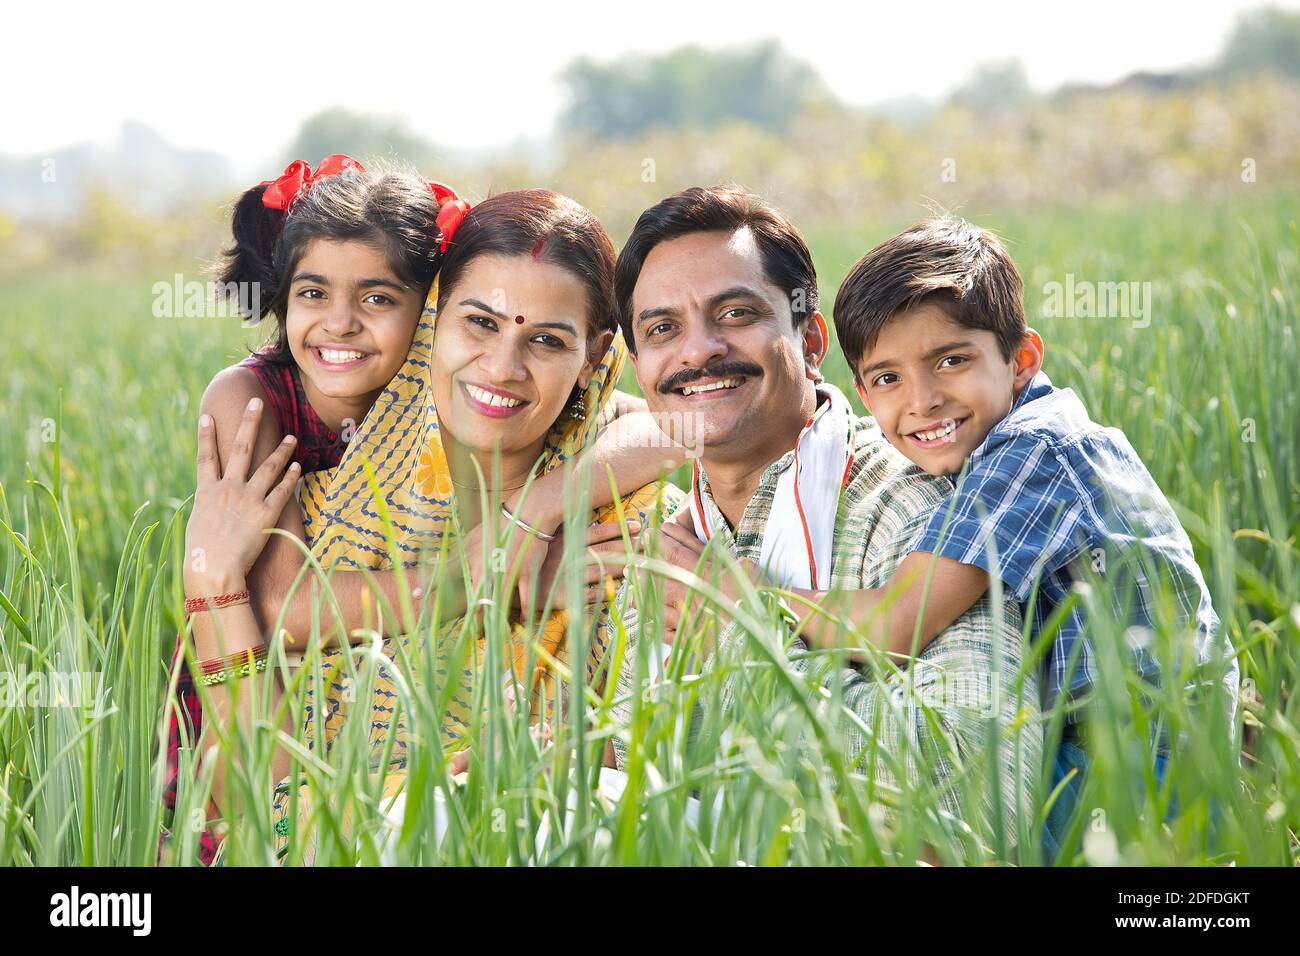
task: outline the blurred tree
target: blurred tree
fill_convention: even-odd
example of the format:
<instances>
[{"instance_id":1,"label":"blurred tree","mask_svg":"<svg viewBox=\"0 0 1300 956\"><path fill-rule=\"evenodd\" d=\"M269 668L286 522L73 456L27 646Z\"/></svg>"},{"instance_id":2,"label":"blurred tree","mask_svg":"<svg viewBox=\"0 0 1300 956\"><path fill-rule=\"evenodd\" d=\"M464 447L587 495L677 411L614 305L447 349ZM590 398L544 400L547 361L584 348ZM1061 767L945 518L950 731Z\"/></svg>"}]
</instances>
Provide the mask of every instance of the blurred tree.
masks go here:
<instances>
[{"instance_id":1,"label":"blurred tree","mask_svg":"<svg viewBox=\"0 0 1300 956\"><path fill-rule=\"evenodd\" d=\"M336 153L344 153L363 161L376 158L397 159L418 165L429 162L436 150L430 141L410 131L402 117L364 114L341 108L330 108L306 119L286 151L285 160L304 159L314 166L325 156Z\"/></svg>"},{"instance_id":2,"label":"blurred tree","mask_svg":"<svg viewBox=\"0 0 1300 956\"><path fill-rule=\"evenodd\" d=\"M1024 67L1018 58L981 63L977 65L971 76L954 90L951 96L952 100L981 112L1016 109L1030 102L1033 98Z\"/></svg>"},{"instance_id":3,"label":"blurred tree","mask_svg":"<svg viewBox=\"0 0 1300 956\"><path fill-rule=\"evenodd\" d=\"M605 65L584 57L573 62L561 75L569 90L571 103L560 119L562 131L588 131L601 138L629 136L653 127L672 128L712 125L726 119L744 119L766 128L783 130L810 100L830 97L813 67L786 54L776 40L728 50L708 50L691 44L657 56L636 56Z\"/></svg>"},{"instance_id":4,"label":"blurred tree","mask_svg":"<svg viewBox=\"0 0 1300 956\"><path fill-rule=\"evenodd\" d=\"M64 253L76 258L93 261L136 262L148 261L156 252L163 238L156 219L121 197L113 187L101 181L93 180L86 185L82 198L81 215L67 225L62 245Z\"/></svg>"},{"instance_id":5,"label":"blurred tree","mask_svg":"<svg viewBox=\"0 0 1300 956\"><path fill-rule=\"evenodd\" d=\"M1300 76L1300 12L1287 11L1276 7L1262 7L1239 14L1233 31L1228 40L1221 58L1220 67L1226 72L1254 71L1271 69L1295 76Z\"/></svg>"}]
</instances>

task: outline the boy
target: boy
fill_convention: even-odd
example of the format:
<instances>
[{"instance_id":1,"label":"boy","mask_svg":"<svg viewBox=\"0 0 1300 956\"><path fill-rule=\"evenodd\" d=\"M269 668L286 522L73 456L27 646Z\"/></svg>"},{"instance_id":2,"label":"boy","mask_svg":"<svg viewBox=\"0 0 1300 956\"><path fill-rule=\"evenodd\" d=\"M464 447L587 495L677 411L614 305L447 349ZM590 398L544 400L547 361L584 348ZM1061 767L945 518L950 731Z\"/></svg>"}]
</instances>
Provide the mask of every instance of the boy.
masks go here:
<instances>
[{"instance_id":1,"label":"boy","mask_svg":"<svg viewBox=\"0 0 1300 956\"><path fill-rule=\"evenodd\" d=\"M1016 595L1036 636L1088 572L1101 572L1115 594L1131 595L1132 604L1114 608L1136 627L1152 628L1161 588L1171 592L1198 662L1228 659L1224 680L1234 706L1238 672L1230 649L1216 645L1219 622L1189 540L1163 495L1121 431L1093 423L1073 390L1055 388L1042 370L1043 341L1025 322L1022 279L997 237L960 219L938 218L921 222L872 250L857 263L837 293L833 322L861 398L891 444L923 470L957 482L950 504L934 514L888 587L840 595L851 620L875 626L868 638L888 651L911 654L927 643L983 594L993 573ZM1072 698L1088 690L1098 675L1096 651L1084 633L1081 601L1064 613L1044 662L1048 709L1062 693ZM1049 817L1045 849L1054 853L1088 763L1074 713L1067 715L1053 787L1075 766L1080 771ZM819 615L803 612L805 639L815 646L830 644L835 627ZM1136 642L1136 665L1144 675L1155 676L1157 664Z\"/></svg>"}]
</instances>

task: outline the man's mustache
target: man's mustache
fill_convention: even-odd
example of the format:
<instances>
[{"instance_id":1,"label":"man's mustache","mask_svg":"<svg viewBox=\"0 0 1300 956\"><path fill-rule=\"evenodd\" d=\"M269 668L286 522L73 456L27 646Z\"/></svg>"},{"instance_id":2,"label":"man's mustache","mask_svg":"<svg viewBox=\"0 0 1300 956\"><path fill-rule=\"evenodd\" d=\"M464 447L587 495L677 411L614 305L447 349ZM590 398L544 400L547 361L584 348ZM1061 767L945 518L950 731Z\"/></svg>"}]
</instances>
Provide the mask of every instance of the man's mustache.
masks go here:
<instances>
[{"instance_id":1,"label":"man's mustache","mask_svg":"<svg viewBox=\"0 0 1300 956\"><path fill-rule=\"evenodd\" d=\"M655 388L659 393L665 394L704 378L724 378L741 376L756 377L762 374L762 369L752 363L734 360L717 363L706 368L683 369L662 380Z\"/></svg>"}]
</instances>

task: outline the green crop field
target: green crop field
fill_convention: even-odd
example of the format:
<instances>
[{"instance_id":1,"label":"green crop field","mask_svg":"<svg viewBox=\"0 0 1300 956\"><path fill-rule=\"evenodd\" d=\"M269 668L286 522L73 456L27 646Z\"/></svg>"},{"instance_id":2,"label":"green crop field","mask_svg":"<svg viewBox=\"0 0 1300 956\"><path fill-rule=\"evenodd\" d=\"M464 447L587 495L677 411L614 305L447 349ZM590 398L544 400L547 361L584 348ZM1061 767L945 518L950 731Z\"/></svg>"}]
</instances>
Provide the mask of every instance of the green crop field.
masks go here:
<instances>
[{"instance_id":1,"label":"green crop field","mask_svg":"<svg viewBox=\"0 0 1300 956\"><path fill-rule=\"evenodd\" d=\"M1094 640L1112 662L1097 693L1097 755L1071 842L1056 863L1294 865L1300 857L1300 548L1300 322L1300 196L1278 194L1228 203L1124 206L1008 216L959 211L1003 235L1025 278L1028 314L1047 342L1046 370L1057 385L1075 388L1097 421L1123 429L1182 518L1241 664L1243 692L1230 744L1206 731L1195 702L1175 686L1147 687L1120 663L1130 636L1103 615L1093 617ZM160 742L171 652L182 618L181 561L199 396L215 371L237 360L256 334L225 318L155 318L153 285L194 267L180 263L157 273L105 277L64 273L7 281L0 292L6 362L0 391L0 672L0 865L152 865L162 822ZM483 698L482 747L464 784L449 780L437 742L439 688L419 681L423 664L402 662L418 680L404 706L416 748L408 770L407 817L392 841L398 863L766 864L1038 862L1047 780L1021 797L1017 851L1005 831L939 812L926 775L888 788L873 784L869 763L850 764L834 752L832 703L793 683L763 655L776 633L772 620L745 619L753 640L753 692L736 701L729 746L720 743L715 676L676 686L638 708L628 728L610 722L613 681L603 696L590 694L544 746L491 696ZM323 809L317 863L377 862L381 819L378 785L365 767L363 733L345 734L326 761L300 747L302 781ZM252 809L229 820L226 863L275 863L269 814L269 749L279 721L269 714L250 740L206 740L236 756L233 788ZM808 228L828 318L836 284L862 251L908 223L875 221L858 230ZM1133 283L1135 299L1122 314L1049 314L1054 285ZM168 863L190 863L210 778L189 752ZM627 790L617 802L595 795L595 766L613 732L638 741ZM1181 738L1164 787L1141 769L1150 761L1138 731L1154 721ZM52 675L87 674L97 699L58 700ZM713 715L691 742L677 738L674 719L695 702ZM958 783L973 801L985 757L1014 741L991 739ZM1173 626L1151 637L1151 648L1175 668ZM720 811L696 827L684 818L692 797ZM826 373L851 394L851 381L836 349ZM434 806L450 808L447 836L437 840ZM374 660L361 654L356 664L363 687ZM488 640L503 639L489 617ZM338 826L347 810L354 833Z\"/></svg>"}]
</instances>

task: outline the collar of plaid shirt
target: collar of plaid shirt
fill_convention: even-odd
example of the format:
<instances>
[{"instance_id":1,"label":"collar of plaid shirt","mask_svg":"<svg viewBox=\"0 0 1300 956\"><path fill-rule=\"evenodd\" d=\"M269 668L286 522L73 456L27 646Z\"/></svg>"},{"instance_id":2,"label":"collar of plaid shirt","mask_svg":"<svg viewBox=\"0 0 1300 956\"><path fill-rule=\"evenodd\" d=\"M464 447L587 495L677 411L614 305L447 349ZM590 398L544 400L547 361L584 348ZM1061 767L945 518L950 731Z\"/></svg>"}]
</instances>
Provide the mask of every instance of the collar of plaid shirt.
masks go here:
<instances>
[{"instance_id":1,"label":"collar of plaid shirt","mask_svg":"<svg viewBox=\"0 0 1300 956\"><path fill-rule=\"evenodd\" d=\"M926 475L886 442L873 417L852 418L852 458L840 495L834 521L830 586L859 589L885 585L932 513L945 501L953 486L945 479ZM765 468L737 527L731 527L713 498L705 469L701 467L696 488L716 546L728 548L737 558L760 562L766 524L777 500L776 489L781 476L794 462L793 448Z\"/></svg>"}]
</instances>

